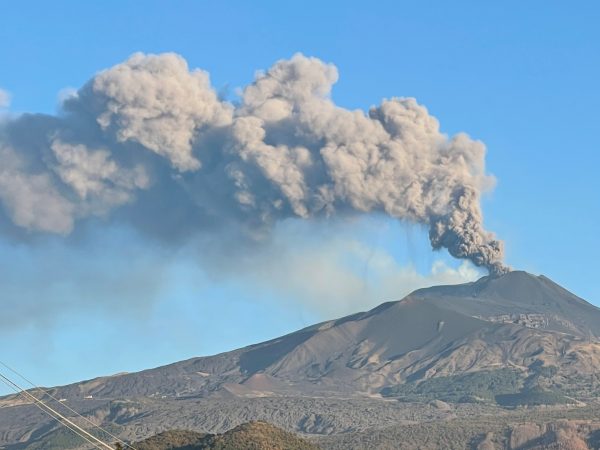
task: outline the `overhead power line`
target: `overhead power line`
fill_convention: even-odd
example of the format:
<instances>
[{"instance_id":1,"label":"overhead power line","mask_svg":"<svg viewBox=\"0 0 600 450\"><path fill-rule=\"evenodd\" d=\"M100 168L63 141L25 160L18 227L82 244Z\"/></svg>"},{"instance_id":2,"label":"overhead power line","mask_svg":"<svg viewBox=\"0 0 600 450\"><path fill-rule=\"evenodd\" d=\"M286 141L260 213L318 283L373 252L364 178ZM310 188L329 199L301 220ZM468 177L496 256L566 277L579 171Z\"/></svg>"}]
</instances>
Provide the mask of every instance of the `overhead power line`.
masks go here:
<instances>
[{"instance_id":1,"label":"overhead power line","mask_svg":"<svg viewBox=\"0 0 600 450\"><path fill-rule=\"evenodd\" d=\"M112 446L104 442L93 435L73 422L68 418L61 414L33 395L25 390L16 383L4 375L0 373L0 379L5 384L10 387L18 393L32 400L37 407L55 420L56 420L64 426L69 429L95 447L102 450L115 450Z\"/></svg>"},{"instance_id":2,"label":"overhead power line","mask_svg":"<svg viewBox=\"0 0 600 450\"><path fill-rule=\"evenodd\" d=\"M39 408L42 412L49 416L61 425L65 427L78 436L87 442L95 448L102 450L104 450L104 447L99 447L96 443L92 441L83 434L76 429L61 421L59 417L55 416L54 414L47 410L41 407L39 404L35 403L35 406ZM23 396L23 394L16 388L6 381L0 376L0 381L10 388L16 392L17 396Z\"/></svg>"},{"instance_id":3,"label":"overhead power line","mask_svg":"<svg viewBox=\"0 0 600 450\"><path fill-rule=\"evenodd\" d=\"M91 425L92 427L101 431L123 445L126 449L135 450L135 448L99 425L96 424L89 419L78 412L67 404L62 402L54 396L48 391L38 386L15 369L10 366L2 361L0 361L0 365L4 367L11 372L23 380L34 388L50 398L55 401L63 407L67 409L83 420Z\"/></svg>"}]
</instances>

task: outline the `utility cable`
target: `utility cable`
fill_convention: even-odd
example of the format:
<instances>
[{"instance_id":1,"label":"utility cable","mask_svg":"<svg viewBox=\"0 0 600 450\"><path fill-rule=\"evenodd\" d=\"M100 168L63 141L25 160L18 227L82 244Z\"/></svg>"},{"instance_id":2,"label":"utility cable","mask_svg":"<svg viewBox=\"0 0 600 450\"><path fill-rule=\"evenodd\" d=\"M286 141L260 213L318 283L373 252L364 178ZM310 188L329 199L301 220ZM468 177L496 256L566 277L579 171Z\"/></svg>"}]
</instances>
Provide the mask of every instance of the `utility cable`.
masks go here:
<instances>
[{"instance_id":1,"label":"utility cable","mask_svg":"<svg viewBox=\"0 0 600 450\"><path fill-rule=\"evenodd\" d=\"M111 433L107 430L96 424L72 408L68 405L62 402L54 396L48 391L38 386L15 369L11 367L7 364L0 360L0 365L4 367L11 372L16 375L39 391L46 395L50 398L82 419L93 427L101 431L126 447L132 450L137 450L129 444L128 444L116 436Z\"/></svg>"},{"instance_id":2,"label":"utility cable","mask_svg":"<svg viewBox=\"0 0 600 450\"><path fill-rule=\"evenodd\" d=\"M41 410L44 414L48 415L57 422L71 431L96 449L105 450L105 447L99 447L96 443L92 441L83 434L78 431L67 424L62 422L59 418L49 411L41 406L37 403L34 403L37 408ZM15 391L17 396L23 396L23 394L16 388L8 382L3 379L3 377L0 377L0 381L11 389Z\"/></svg>"},{"instance_id":3,"label":"utility cable","mask_svg":"<svg viewBox=\"0 0 600 450\"><path fill-rule=\"evenodd\" d=\"M53 418L57 418L53 416L58 416L63 421L71 426L66 428L74 428L88 437L87 441L91 440L96 448L103 449L114 450L114 448L96 437L70 420L66 417L49 406L31 394L2 374L0 372L0 379L2 379L4 383L9 385L19 393L24 395L33 400L35 404Z\"/></svg>"}]
</instances>

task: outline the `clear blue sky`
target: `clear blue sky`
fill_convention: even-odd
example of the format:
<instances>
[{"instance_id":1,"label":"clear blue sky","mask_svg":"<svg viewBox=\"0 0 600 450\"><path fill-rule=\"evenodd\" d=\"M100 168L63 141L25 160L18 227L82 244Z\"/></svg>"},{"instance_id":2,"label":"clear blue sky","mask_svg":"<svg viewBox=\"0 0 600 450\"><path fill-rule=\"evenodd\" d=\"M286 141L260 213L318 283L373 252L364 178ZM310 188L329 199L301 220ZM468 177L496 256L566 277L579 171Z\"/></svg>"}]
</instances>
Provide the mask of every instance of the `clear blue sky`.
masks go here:
<instances>
[{"instance_id":1,"label":"clear blue sky","mask_svg":"<svg viewBox=\"0 0 600 450\"><path fill-rule=\"evenodd\" d=\"M587 300L600 305L600 289L597 278L600 243L600 192L598 127L600 123L600 3L591 1L421 2L395 1L365 2L347 1L229 1L127 2L35 1L3 2L0 11L0 88L12 93L11 112L55 112L61 89L79 87L97 71L120 62L134 52L177 52L186 58L190 66L208 70L215 86L234 97L236 88L251 81L256 70L268 68L274 61L301 52L336 64L341 77L332 94L336 102L344 107L365 109L388 96L414 96L440 120L443 131L451 134L462 130L487 143L487 169L498 178L497 188L484 199L485 224L507 242L507 262L513 267L546 275ZM2 322L0 358L16 366L40 383L50 385L122 371L132 371L197 355L209 354L256 342L346 312L354 305L322 308L305 298L311 291L283 287L273 290L246 276L236 277L203 272L194 266L190 255L149 248L122 230L103 230L105 243L79 248L55 240L34 251L1 239L0 271L10 274L0 278L0 307L37 318L12 325ZM399 266L410 264L426 277L436 260L456 269L457 264L442 254L432 254L423 231L375 220L346 233L352 238L392 256ZM366 297L393 294L371 287L363 292ZM104 274L115 269L127 275L127 282ZM390 298L365 298L363 308ZM78 295L92 299L79 305Z\"/></svg>"}]
</instances>

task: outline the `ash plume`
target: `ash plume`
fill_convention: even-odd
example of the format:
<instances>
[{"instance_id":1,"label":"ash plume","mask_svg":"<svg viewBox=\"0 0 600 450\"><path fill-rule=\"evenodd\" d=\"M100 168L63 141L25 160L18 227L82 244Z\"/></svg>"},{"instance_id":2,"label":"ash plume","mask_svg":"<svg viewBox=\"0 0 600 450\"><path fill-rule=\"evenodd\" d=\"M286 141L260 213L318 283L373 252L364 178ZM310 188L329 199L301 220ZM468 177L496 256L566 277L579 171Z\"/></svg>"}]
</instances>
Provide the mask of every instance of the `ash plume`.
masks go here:
<instances>
[{"instance_id":1,"label":"ash plume","mask_svg":"<svg viewBox=\"0 0 600 450\"><path fill-rule=\"evenodd\" d=\"M367 111L343 109L332 101L330 93L339 76L335 66L299 54L276 63L242 90L237 105L220 99L205 71L189 69L185 60L176 54L148 55L136 53L126 61L99 73L63 103L63 111L58 116L26 114L0 122L0 199L5 221L17 231L68 234L80 223L94 217L125 222L170 241L191 234L234 228L257 242L267 238L275 223L288 218L344 217L378 211L398 220L427 225L433 249L446 248L454 257L467 259L497 275L504 272L502 243L483 227L479 196L494 185L494 179L485 173L485 146L462 133L449 137L440 132L438 121L412 98L389 98Z\"/></svg>"}]
</instances>

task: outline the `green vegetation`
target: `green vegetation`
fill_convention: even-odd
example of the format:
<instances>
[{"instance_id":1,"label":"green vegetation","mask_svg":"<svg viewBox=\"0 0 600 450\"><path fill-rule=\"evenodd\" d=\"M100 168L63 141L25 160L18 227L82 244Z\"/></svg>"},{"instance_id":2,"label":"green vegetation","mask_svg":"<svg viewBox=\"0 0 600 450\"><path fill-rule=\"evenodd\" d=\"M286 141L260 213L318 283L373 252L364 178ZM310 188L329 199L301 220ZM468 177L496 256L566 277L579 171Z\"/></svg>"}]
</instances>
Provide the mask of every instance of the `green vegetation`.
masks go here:
<instances>
[{"instance_id":1,"label":"green vegetation","mask_svg":"<svg viewBox=\"0 0 600 450\"><path fill-rule=\"evenodd\" d=\"M547 366L542 364L540 365L536 365L535 367L531 367L539 377L550 378L554 377L558 372L558 367L551 365Z\"/></svg>"},{"instance_id":2,"label":"green vegetation","mask_svg":"<svg viewBox=\"0 0 600 450\"><path fill-rule=\"evenodd\" d=\"M496 403L505 407L551 405L573 403L558 389L543 389L535 383L540 377L552 377L556 372L556 368L552 366L541 366L535 368L535 375L525 378L522 372L511 369L502 369L494 371L482 371L453 376L432 378L418 382L407 383L385 388L380 392L383 396L396 398L401 401L410 402L426 402L436 399L456 403Z\"/></svg>"},{"instance_id":3,"label":"green vegetation","mask_svg":"<svg viewBox=\"0 0 600 450\"><path fill-rule=\"evenodd\" d=\"M381 394L386 397L396 397L399 401L412 402L424 402L436 399L456 403L469 403L494 402L498 395L519 393L524 379L522 372L511 369L500 369L492 371L482 371L453 376L432 378L417 382L411 382L382 389Z\"/></svg>"},{"instance_id":4,"label":"green vegetation","mask_svg":"<svg viewBox=\"0 0 600 450\"><path fill-rule=\"evenodd\" d=\"M518 408L500 411L495 414L474 415L450 420L391 426L383 428L320 437L314 440L326 450L361 450L366 449L423 450L438 449L442 450L511 449L510 440L513 432L518 431L519 425L528 425L532 446L518 446L520 450L531 448L539 449L582 449L587 447L578 446L577 441L585 440L590 449L600 449L600 406L595 405L568 409L563 407L551 408ZM561 436L572 441L570 446L558 443ZM486 439L494 446L478 446ZM568 433L556 433L557 430L566 430ZM473 408L481 408L483 405L472 405Z\"/></svg>"},{"instance_id":5,"label":"green vegetation","mask_svg":"<svg viewBox=\"0 0 600 450\"><path fill-rule=\"evenodd\" d=\"M160 450L183 449L192 449L200 445L203 439L208 435L204 433L200 433L192 431L182 430L171 430L156 435L134 445L137 450Z\"/></svg>"},{"instance_id":6,"label":"green vegetation","mask_svg":"<svg viewBox=\"0 0 600 450\"><path fill-rule=\"evenodd\" d=\"M84 439L81 438L68 429L60 428L48 435L42 440L34 442L26 447L25 450L61 450L78 447L86 443Z\"/></svg>"},{"instance_id":7,"label":"green vegetation","mask_svg":"<svg viewBox=\"0 0 600 450\"><path fill-rule=\"evenodd\" d=\"M60 427L41 437L23 448L23 450L61 450L78 448L86 444L85 440L70 430L62 427ZM103 432L98 432L94 431L93 434L100 439L106 442L110 442L112 439L109 435ZM106 429L111 433L118 433L117 428L118 427L110 426Z\"/></svg>"},{"instance_id":8,"label":"green vegetation","mask_svg":"<svg viewBox=\"0 0 600 450\"><path fill-rule=\"evenodd\" d=\"M544 390L537 388L539 389L534 389L512 394L503 394L497 395L495 399L498 404L505 407L528 406L553 405L573 403L573 401L569 399L559 391L550 391Z\"/></svg>"},{"instance_id":9,"label":"green vegetation","mask_svg":"<svg viewBox=\"0 0 600 450\"><path fill-rule=\"evenodd\" d=\"M317 446L299 437L293 433L287 432L265 422L251 422L237 426L226 433L217 435L205 434L188 431L173 431L165 432L134 445L137 450L263 450L319 450Z\"/></svg>"}]
</instances>

